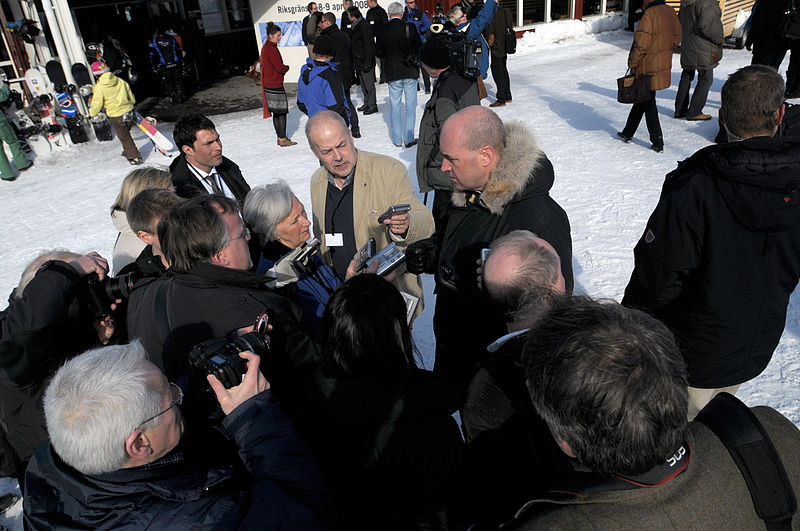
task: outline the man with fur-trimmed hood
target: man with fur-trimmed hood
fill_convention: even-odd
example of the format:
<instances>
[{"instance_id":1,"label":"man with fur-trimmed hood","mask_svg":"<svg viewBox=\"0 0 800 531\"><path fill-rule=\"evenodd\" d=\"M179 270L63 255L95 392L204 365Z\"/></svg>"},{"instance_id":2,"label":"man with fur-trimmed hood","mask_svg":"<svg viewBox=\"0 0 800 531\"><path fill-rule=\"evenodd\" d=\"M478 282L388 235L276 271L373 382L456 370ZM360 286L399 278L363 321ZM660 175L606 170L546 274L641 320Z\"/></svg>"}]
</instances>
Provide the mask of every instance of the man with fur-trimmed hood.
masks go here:
<instances>
[{"instance_id":1,"label":"man with fur-trimmed hood","mask_svg":"<svg viewBox=\"0 0 800 531\"><path fill-rule=\"evenodd\" d=\"M409 273L435 273L437 298L434 319L436 342L435 372L463 390L477 367L476 354L505 332L503 317L496 312L478 286L476 266L482 250L498 237L518 229L529 230L550 243L559 255L567 293L572 293L571 239L569 221L565 211L548 195L554 180L553 167L529 130L520 122L503 123L491 109L475 105L468 107L452 115L444 124L441 134L442 171L448 172L454 188L447 222L430 238L410 245L407 251L407 265Z\"/></svg>"}]
</instances>

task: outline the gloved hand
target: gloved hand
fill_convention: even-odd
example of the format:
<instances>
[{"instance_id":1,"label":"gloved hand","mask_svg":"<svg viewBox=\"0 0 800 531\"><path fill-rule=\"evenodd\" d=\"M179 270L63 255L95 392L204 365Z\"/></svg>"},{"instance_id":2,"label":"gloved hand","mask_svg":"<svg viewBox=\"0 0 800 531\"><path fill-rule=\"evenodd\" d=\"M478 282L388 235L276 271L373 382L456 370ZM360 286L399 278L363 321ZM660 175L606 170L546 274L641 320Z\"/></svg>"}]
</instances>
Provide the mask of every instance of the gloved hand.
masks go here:
<instances>
[{"instance_id":1,"label":"gloved hand","mask_svg":"<svg viewBox=\"0 0 800 531\"><path fill-rule=\"evenodd\" d=\"M281 287L299 280L299 275L292 262L301 251L301 247L297 247L289 253L279 259L271 269L267 270L264 274L268 279L266 283L267 287L273 289Z\"/></svg>"},{"instance_id":2,"label":"gloved hand","mask_svg":"<svg viewBox=\"0 0 800 531\"><path fill-rule=\"evenodd\" d=\"M104 121L106 118L106 114L102 112L99 112L99 113L91 118L92 122L98 123Z\"/></svg>"},{"instance_id":3,"label":"gloved hand","mask_svg":"<svg viewBox=\"0 0 800 531\"><path fill-rule=\"evenodd\" d=\"M413 243L408 246L405 252L406 258L406 267L408 272L414 274L433 273L436 262L437 242L432 238L428 238Z\"/></svg>"},{"instance_id":4,"label":"gloved hand","mask_svg":"<svg viewBox=\"0 0 800 531\"><path fill-rule=\"evenodd\" d=\"M133 111L128 111L123 115L122 119L123 123L128 124L132 122L133 122Z\"/></svg>"}]
</instances>

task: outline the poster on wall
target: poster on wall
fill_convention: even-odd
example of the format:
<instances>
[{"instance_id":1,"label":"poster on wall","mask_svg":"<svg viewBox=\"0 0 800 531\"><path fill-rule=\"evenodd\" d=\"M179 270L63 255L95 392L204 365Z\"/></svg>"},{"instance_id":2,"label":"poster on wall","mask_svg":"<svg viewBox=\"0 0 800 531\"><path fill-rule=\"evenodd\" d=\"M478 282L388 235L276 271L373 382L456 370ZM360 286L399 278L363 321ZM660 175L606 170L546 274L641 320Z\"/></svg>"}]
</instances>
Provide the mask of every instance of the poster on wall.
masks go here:
<instances>
[{"instance_id":1,"label":"poster on wall","mask_svg":"<svg viewBox=\"0 0 800 531\"><path fill-rule=\"evenodd\" d=\"M272 22L281 28L282 37L278 47L304 47L302 36L302 21L308 14L307 8L308 2L300 3L296 1L286 0L269 1L261 0L251 0L251 9L256 22L260 48L267 39L266 30L268 22ZM316 2L320 12L334 12L337 17L337 25L340 25L340 16L343 10L342 2ZM357 7L365 14L368 7L366 0L354 0L353 5Z\"/></svg>"}]
</instances>

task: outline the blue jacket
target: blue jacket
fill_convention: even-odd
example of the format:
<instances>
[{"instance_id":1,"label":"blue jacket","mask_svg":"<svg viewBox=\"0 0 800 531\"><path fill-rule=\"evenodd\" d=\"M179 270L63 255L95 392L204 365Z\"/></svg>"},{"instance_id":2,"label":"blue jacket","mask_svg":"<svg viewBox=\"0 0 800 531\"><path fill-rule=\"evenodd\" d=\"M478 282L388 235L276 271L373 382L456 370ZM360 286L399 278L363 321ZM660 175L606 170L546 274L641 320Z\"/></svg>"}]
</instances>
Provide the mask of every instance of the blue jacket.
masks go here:
<instances>
[{"instance_id":1,"label":"blue jacket","mask_svg":"<svg viewBox=\"0 0 800 531\"><path fill-rule=\"evenodd\" d=\"M26 529L153 529L166 530L255 528L281 530L307 530L332 529L335 511L332 501L310 452L295 430L291 421L271 398L271 391L267 390L251 398L237 408L222 421L222 429L235 442L241 461L249 472L252 483L236 477L231 464L215 466L183 457L177 448L160 460L147 466L121 470L99 475L83 475L60 460L48 442L40 446L27 471L23 506Z\"/></svg>"},{"instance_id":2,"label":"blue jacket","mask_svg":"<svg viewBox=\"0 0 800 531\"><path fill-rule=\"evenodd\" d=\"M490 49L482 34L485 28L490 24L494 17L497 7L496 0L486 0L483 6L475 18L458 26L457 31L466 33L468 37L480 40L483 46L482 48L480 70L482 78L486 79L489 67L489 61Z\"/></svg>"},{"instance_id":3,"label":"blue jacket","mask_svg":"<svg viewBox=\"0 0 800 531\"><path fill-rule=\"evenodd\" d=\"M281 293L299 306L302 312L300 327L310 335L316 337L318 333L323 311L331 295L342 283L331 267L325 264L317 254L311 258L311 266L316 268L312 275L301 274L298 281L289 286L290 290L285 290ZM277 260L267 258L262 254L256 271L261 274L273 267Z\"/></svg>"},{"instance_id":4,"label":"blue jacket","mask_svg":"<svg viewBox=\"0 0 800 531\"><path fill-rule=\"evenodd\" d=\"M430 20L424 12L418 9L414 9L410 10L406 7L403 14L402 19L405 22L410 22L414 24L418 32L423 43L426 41L425 36L431 24Z\"/></svg>"},{"instance_id":5,"label":"blue jacket","mask_svg":"<svg viewBox=\"0 0 800 531\"><path fill-rule=\"evenodd\" d=\"M298 83L297 105L300 110L309 117L323 110L332 110L344 118L346 123L350 123L350 110L344 97L344 91L342 81L335 62L317 61L309 57L306 64L302 68Z\"/></svg>"}]
</instances>

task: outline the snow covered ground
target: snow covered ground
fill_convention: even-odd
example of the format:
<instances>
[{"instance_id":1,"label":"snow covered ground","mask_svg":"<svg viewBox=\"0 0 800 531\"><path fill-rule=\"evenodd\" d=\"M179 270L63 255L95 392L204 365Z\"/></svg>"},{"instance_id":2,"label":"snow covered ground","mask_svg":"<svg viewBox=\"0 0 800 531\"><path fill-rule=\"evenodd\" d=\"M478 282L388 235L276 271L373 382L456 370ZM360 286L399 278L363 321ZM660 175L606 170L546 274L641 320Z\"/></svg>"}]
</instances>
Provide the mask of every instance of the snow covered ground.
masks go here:
<instances>
[{"instance_id":1,"label":"snow covered ground","mask_svg":"<svg viewBox=\"0 0 800 531\"><path fill-rule=\"evenodd\" d=\"M616 103L616 78L623 74L633 34L618 30L597 34L593 32L623 27L623 16L613 15L588 22L566 21L546 25L520 39L517 53L508 60L514 102L496 111L505 120L521 120L537 133L541 145L554 165L556 179L552 194L567 212L571 221L576 292L620 300L633 265L632 250L659 195L664 176L681 160L712 141L717 131L716 121L692 123L672 118L674 97L680 74L677 54L673 62L672 87L658 92L658 103L666 150L660 154L652 152L643 122L632 144L621 143L614 134L623 127L629 107ZM95 250L109 258L116 236L108 211L130 166L120 155L119 142L92 142L41 158L14 183L0 183L3 268L0 272L0 293L9 294L26 263L44 249L59 247L81 252ZM288 133L299 145L289 148L277 147L271 121L261 119L261 109L212 117L223 140L225 155L238 163L251 186L285 178L309 209L309 177L318 166L302 132L307 118L293 108L289 115ZM775 407L800 427L800 301L792 296L784 335L768 368L761 376L743 386L737 395L750 405L765 404ZM407 165L415 182L415 150L394 148L388 134L389 107L387 85L377 86L380 113L360 118L363 138L355 140L358 148L394 156ZM726 49L722 63L717 69L705 111L715 116L720 104L719 91L728 73L750 63L750 52ZM415 323L414 336L428 367L432 366L432 278L425 277L427 310ZM169 160L154 152L142 134L135 138L148 165L167 165ZM0 518L0 524L21 530L21 502ZM417 115L418 123L427 97L420 93ZM170 137L173 124L161 123L159 128ZM0 492L13 488L16 482L0 482ZM356 107L363 102L358 87L354 87ZM493 101L494 87L490 77L488 102ZM780 67L784 76L788 60Z\"/></svg>"}]
</instances>

